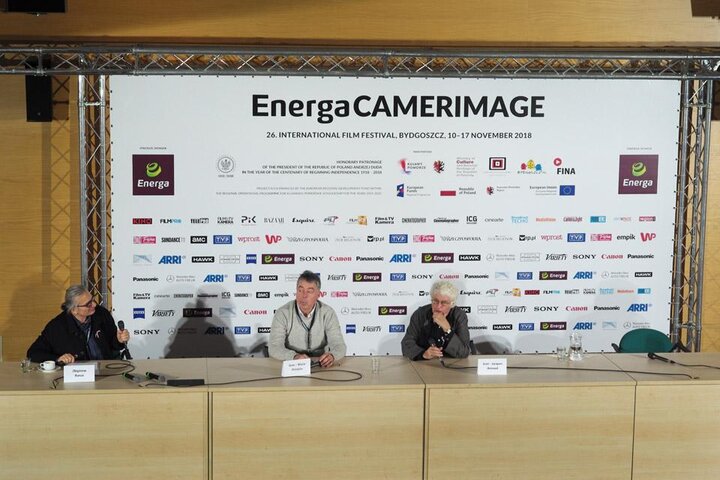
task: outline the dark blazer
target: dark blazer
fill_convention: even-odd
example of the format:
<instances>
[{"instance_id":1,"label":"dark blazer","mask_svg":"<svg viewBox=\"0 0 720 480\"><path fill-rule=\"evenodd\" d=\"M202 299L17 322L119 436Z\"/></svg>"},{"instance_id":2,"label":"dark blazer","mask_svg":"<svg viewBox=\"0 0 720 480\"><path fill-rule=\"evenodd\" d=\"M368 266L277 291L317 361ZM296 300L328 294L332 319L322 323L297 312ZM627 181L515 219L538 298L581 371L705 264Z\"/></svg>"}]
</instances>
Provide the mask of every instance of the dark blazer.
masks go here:
<instances>
[{"instance_id":1,"label":"dark blazer","mask_svg":"<svg viewBox=\"0 0 720 480\"><path fill-rule=\"evenodd\" d=\"M433 344L440 345L437 341L442 340L443 355L454 358L466 358L470 352L470 343L467 314L459 308L455 307L448 312L447 319L451 327L451 334L446 334L432 321L432 305L428 304L417 309L412 315L404 337L401 342L402 354L412 360L422 360L423 353Z\"/></svg>"},{"instance_id":2,"label":"dark blazer","mask_svg":"<svg viewBox=\"0 0 720 480\"><path fill-rule=\"evenodd\" d=\"M66 353L72 354L79 360L89 360L89 352L85 336L78 326L74 317L69 312L63 311L49 322L39 336L29 348L26 355L34 362L42 362L48 360L54 360ZM102 353L103 359L114 359L119 358L119 351L125 347L117 339L117 328L109 311L98 305L89 320L91 324L91 333Z\"/></svg>"}]
</instances>

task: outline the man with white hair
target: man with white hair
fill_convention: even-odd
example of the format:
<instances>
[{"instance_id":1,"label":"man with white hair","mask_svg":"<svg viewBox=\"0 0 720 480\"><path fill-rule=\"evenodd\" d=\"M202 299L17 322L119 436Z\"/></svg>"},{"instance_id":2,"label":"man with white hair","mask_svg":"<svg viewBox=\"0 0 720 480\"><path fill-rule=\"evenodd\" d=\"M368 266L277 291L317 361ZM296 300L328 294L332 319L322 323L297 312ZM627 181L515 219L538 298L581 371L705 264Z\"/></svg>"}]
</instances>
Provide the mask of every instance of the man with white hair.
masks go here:
<instances>
[{"instance_id":1,"label":"man with white hair","mask_svg":"<svg viewBox=\"0 0 720 480\"><path fill-rule=\"evenodd\" d=\"M459 290L449 281L439 281L434 283L430 291L431 299L431 304L418 308L411 317L409 326L401 343L403 355L412 360L428 360L445 356L456 358L466 358L470 352L470 343L467 314L455 305Z\"/></svg>"}]
</instances>

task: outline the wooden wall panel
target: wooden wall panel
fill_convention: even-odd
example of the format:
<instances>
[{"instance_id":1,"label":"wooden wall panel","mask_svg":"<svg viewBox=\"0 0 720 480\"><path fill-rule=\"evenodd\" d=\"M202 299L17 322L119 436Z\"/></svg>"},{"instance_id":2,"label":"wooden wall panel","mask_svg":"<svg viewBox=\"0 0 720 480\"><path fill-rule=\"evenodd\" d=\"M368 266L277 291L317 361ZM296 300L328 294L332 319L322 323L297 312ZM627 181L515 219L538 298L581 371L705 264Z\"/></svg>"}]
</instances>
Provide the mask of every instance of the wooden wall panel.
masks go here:
<instances>
[{"instance_id":1,"label":"wooden wall panel","mask_svg":"<svg viewBox=\"0 0 720 480\"><path fill-rule=\"evenodd\" d=\"M92 0L68 1L68 13L37 16L14 14L0 15L0 39L50 39L112 41L169 41L203 43L255 43L401 45L488 45L505 46L528 45L628 45L678 46L697 45L716 46L720 38L720 21L711 17L692 17L692 0L547 0L539 1L517 0L447 0L440 2L433 0L358 0L350 2L338 0L189 0L161 1L131 0L104 2Z\"/></svg>"},{"instance_id":2,"label":"wooden wall panel","mask_svg":"<svg viewBox=\"0 0 720 480\"><path fill-rule=\"evenodd\" d=\"M711 128L711 159L709 167L709 173L707 199L706 229L703 288L702 317L703 328L702 333L702 351L715 352L720 352L720 211L718 207L720 203L720 121L713 121Z\"/></svg>"},{"instance_id":3,"label":"wooden wall panel","mask_svg":"<svg viewBox=\"0 0 720 480\"><path fill-rule=\"evenodd\" d=\"M26 350L48 320L58 313L64 290L68 285L79 281L79 231L77 138L76 119L75 107L70 114L65 103L54 110L60 119L47 123L26 123L24 76L0 76L0 160L3 164L0 179L0 274L4 284L0 291L0 334L3 338L3 360L16 360L24 356ZM75 92L77 79L65 79L66 85L57 80L53 83L57 99L67 101L67 92Z\"/></svg>"}]
</instances>

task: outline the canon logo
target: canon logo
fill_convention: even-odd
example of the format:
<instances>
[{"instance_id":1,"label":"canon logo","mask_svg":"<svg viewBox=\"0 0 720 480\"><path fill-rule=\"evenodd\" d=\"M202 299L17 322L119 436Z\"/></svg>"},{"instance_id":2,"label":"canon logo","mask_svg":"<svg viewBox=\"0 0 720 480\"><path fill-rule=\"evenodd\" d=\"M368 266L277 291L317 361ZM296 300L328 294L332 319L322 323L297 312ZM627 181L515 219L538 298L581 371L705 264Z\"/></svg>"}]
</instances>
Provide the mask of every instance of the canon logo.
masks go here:
<instances>
[{"instance_id":1,"label":"canon logo","mask_svg":"<svg viewBox=\"0 0 720 480\"><path fill-rule=\"evenodd\" d=\"M246 309L242 312L246 315L263 315L267 314L267 310L261 309Z\"/></svg>"}]
</instances>

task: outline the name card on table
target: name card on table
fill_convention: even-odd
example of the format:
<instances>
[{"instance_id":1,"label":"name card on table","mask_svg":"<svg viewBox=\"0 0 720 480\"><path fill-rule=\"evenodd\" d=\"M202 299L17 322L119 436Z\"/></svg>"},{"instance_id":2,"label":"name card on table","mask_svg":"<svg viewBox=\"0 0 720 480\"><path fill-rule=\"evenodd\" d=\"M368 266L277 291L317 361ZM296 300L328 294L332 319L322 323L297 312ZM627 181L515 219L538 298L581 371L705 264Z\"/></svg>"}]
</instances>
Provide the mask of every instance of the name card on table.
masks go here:
<instances>
[{"instance_id":1,"label":"name card on table","mask_svg":"<svg viewBox=\"0 0 720 480\"><path fill-rule=\"evenodd\" d=\"M96 363L87 363L85 364L70 364L65 366L63 371L64 375L64 383L95 382L95 373Z\"/></svg>"},{"instance_id":2,"label":"name card on table","mask_svg":"<svg viewBox=\"0 0 720 480\"><path fill-rule=\"evenodd\" d=\"M507 375L507 358L497 358L487 359L479 358L478 361L478 366L477 375Z\"/></svg>"},{"instance_id":3,"label":"name card on table","mask_svg":"<svg viewBox=\"0 0 720 480\"><path fill-rule=\"evenodd\" d=\"M311 360L309 359L289 360L283 361L281 376L284 377L305 376L309 376L311 373Z\"/></svg>"}]
</instances>

